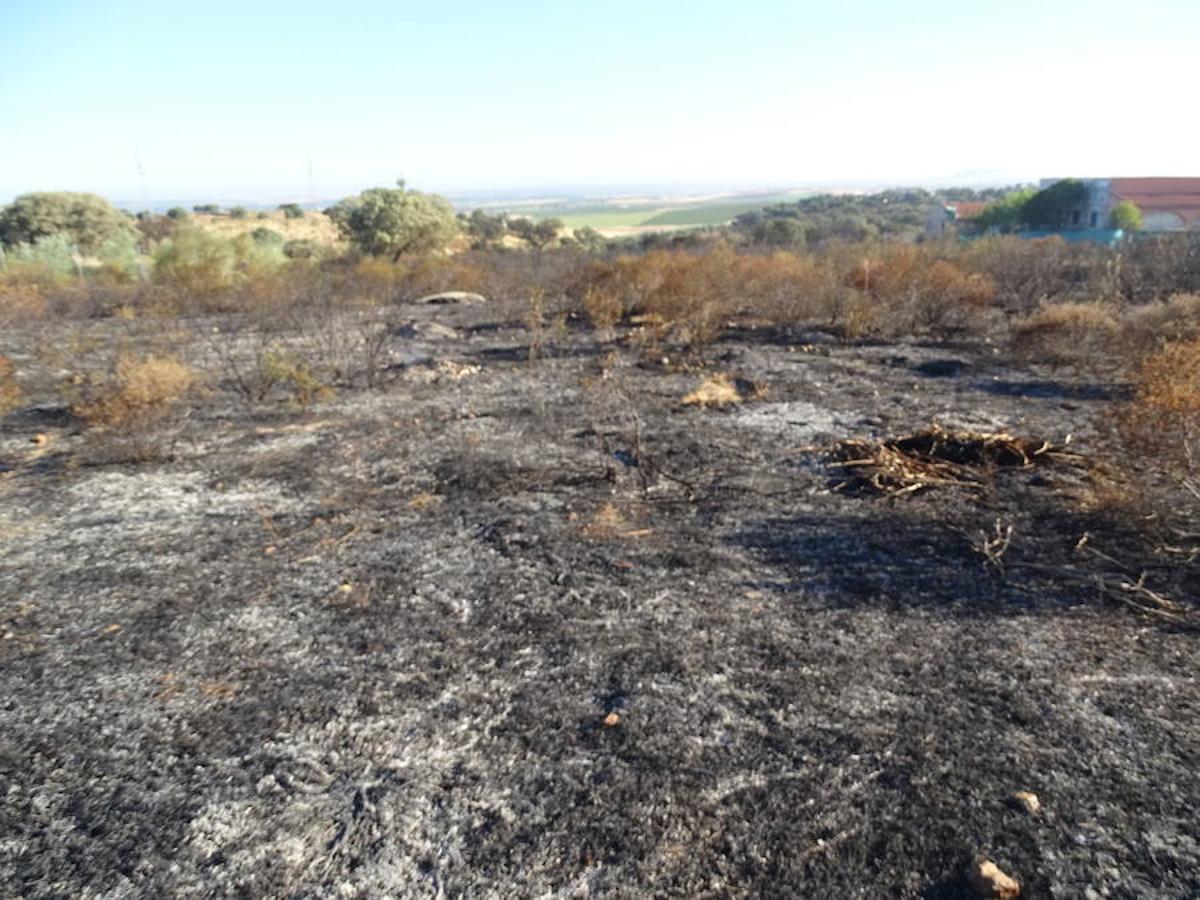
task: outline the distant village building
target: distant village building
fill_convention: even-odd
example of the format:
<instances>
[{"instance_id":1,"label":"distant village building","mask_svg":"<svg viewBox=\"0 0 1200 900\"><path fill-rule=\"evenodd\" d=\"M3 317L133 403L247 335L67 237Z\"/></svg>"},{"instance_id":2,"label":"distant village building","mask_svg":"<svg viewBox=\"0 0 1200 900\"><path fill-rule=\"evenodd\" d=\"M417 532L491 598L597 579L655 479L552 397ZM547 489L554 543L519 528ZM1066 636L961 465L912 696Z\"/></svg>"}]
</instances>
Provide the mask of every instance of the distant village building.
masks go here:
<instances>
[{"instance_id":1,"label":"distant village building","mask_svg":"<svg viewBox=\"0 0 1200 900\"><path fill-rule=\"evenodd\" d=\"M985 202L969 201L954 201L935 206L926 218L924 225L925 237L934 239L958 233L963 226L967 225L985 209L989 204Z\"/></svg>"},{"instance_id":2,"label":"distant village building","mask_svg":"<svg viewBox=\"0 0 1200 900\"><path fill-rule=\"evenodd\" d=\"M1112 209L1118 202L1127 201L1133 203L1142 213L1144 232L1172 232L1200 230L1200 178L1148 177L1138 178L1080 179L1087 189L1086 198L1079 208L1069 211L1066 228L1091 229L1108 227ZM1063 179L1051 178L1041 180L1039 187L1044 189Z\"/></svg>"}]
</instances>

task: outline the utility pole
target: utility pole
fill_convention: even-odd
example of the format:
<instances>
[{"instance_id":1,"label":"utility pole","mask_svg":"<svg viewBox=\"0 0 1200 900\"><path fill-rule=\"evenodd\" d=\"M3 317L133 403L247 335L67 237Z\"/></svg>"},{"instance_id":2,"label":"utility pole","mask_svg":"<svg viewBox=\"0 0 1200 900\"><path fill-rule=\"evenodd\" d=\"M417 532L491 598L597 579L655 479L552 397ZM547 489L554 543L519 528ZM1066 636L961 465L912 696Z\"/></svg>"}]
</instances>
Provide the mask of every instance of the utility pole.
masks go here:
<instances>
[{"instance_id":1,"label":"utility pole","mask_svg":"<svg viewBox=\"0 0 1200 900\"><path fill-rule=\"evenodd\" d=\"M143 166L140 157L140 152L135 144L134 152L135 154L135 165L139 180L141 195L141 202L142 208L148 210L149 208L148 190Z\"/></svg>"}]
</instances>

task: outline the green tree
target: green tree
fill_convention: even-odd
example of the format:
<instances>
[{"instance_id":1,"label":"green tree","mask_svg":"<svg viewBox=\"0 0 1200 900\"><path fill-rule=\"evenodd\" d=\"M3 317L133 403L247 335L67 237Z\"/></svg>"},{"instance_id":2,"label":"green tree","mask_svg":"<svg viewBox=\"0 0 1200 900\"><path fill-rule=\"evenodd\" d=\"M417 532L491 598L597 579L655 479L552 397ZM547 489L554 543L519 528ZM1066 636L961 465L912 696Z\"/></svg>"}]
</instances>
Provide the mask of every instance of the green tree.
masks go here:
<instances>
[{"instance_id":1,"label":"green tree","mask_svg":"<svg viewBox=\"0 0 1200 900\"><path fill-rule=\"evenodd\" d=\"M229 209L228 214L232 219L244 219L248 217L248 210L242 206L234 206Z\"/></svg>"},{"instance_id":2,"label":"green tree","mask_svg":"<svg viewBox=\"0 0 1200 900\"><path fill-rule=\"evenodd\" d=\"M324 248L314 240L308 239L295 239L286 242L283 246L282 251L285 256L290 259L316 259L322 255Z\"/></svg>"},{"instance_id":3,"label":"green tree","mask_svg":"<svg viewBox=\"0 0 1200 900\"><path fill-rule=\"evenodd\" d=\"M296 203L287 203L279 205L278 209L284 213L285 218L290 219L296 219L303 218L305 213L302 207Z\"/></svg>"},{"instance_id":4,"label":"green tree","mask_svg":"<svg viewBox=\"0 0 1200 900\"><path fill-rule=\"evenodd\" d=\"M476 248L484 248L501 239L507 232L507 216L502 213L491 215L480 209L476 209L468 216L464 217L463 222Z\"/></svg>"},{"instance_id":5,"label":"green tree","mask_svg":"<svg viewBox=\"0 0 1200 900\"><path fill-rule=\"evenodd\" d=\"M1079 179L1063 179L1036 193L1023 204L1020 218L1024 224L1037 228L1059 228L1071 223L1067 220L1072 212L1079 210L1087 200L1087 188Z\"/></svg>"},{"instance_id":6,"label":"green tree","mask_svg":"<svg viewBox=\"0 0 1200 900\"><path fill-rule=\"evenodd\" d=\"M221 211L219 204L208 203L208 204L193 205L193 211L198 214L220 215Z\"/></svg>"},{"instance_id":7,"label":"green tree","mask_svg":"<svg viewBox=\"0 0 1200 900\"><path fill-rule=\"evenodd\" d=\"M250 236L253 241L260 244L276 246L282 248L285 243L285 239L283 235L269 228L263 227L259 227L250 232Z\"/></svg>"},{"instance_id":8,"label":"green tree","mask_svg":"<svg viewBox=\"0 0 1200 900\"><path fill-rule=\"evenodd\" d=\"M1016 229L1021 223L1025 204L1038 192L1034 189L1030 188L1013 192L987 206L972 220L974 225L983 230L992 229L1007 231Z\"/></svg>"},{"instance_id":9,"label":"green tree","mask_svg":"<svg viewBox=\"0 0 1200 900\"><path fill-rule=\"evenodd\" d=\"M134 226L130 220L101 197L94 194L67 192L40 192L18 196L12 203L0 210L0 243L11 245L36 243L41 238L64 234L84 254L91 254L108 239L124 232L131 232Z\"/></svg>"},{"instance_id":10,"label":"green tree","mask_svg":"<svg viewBox=\"0 0 1200 900\"><path fill-rule=\"evenodd\" d=\"M58 234L43 236L30 243L15 244L10 247L10 258L12 263L23 267L26 271L45 275L50 278L75 274L77 270L72 239L66 232Z\"/></svg>"},{"instance_id":11,"label":"green tree","mask_svg":"<svg viewBox=\"0 0 1200 900\"><path fill-rule=\"evenodd\" d=\"M1140 209L1130 201L1119 201L1112 209L1110 215L1110 226L1128 232L1139 231L1143 226L1143 218Z\"/></svg>"},{"instance_id":12,"label":"green tree","mask_svg":"<svg viewBox=\"0 0 1200 900\"><path fill-rule=\"evenodd\" d=\"M601 252L607 247L607 241L600 233L590 226L573 229L573 238L582 249L588 252Z\"/></svg>"},{"instance_id":13,"label":"green tree","mask_svg":"<svg viewBox=\"0 0 1200 900\"><path fill-rule=\"evenodd\" d=\"M458 234L458 226L452 206L444 197L406 189L402 180L396 188L377 188L367 190L356 196L343 200L327 211L343 236L362 252L373 255L391 255L395 260L407 253L427 252L445 247Z\"/></svg>"},{"instance_id":14,"label":"green tree","mask_svg":"<svg viewBox=\"0 0 1200 900\"><path fill-rule=\"evenodd\" d=\"M161 242L174 236L179 225L179 221L164 215L153 215L148 213L144 215L140 214L136 226L141 236L141 249L148 251Z\"/></svg>"},{"instance_id":15,"label":"green tree","mask_svg":"<svg viewBox=\"0 0 1200 900\"><path fill-rule=\"evenodd\" d=\"M763 219L755 227L752 233L752 240L757 244L782 247L792 247L805 245L807 238L807 230L801 222L793 218L772 217Z\"/></svg>"},{"instance_id":16,"label":"green tree","mask_svg":"<svg viewBox=\"0 0 1200 900\"><path fill-rule=\"evenodd\" d=\"M174 237L159 246L154 255L154 274L156 279L172 283L188 292L200 295L212 293L230 286L233 282L237 253L232 242L195 226L179 227Z\"/></svg>"},{"instance_id":17,"label":"green tree","mask_svg":"<svg viewBox=\"0 0 1200 900\"><path fill-rule=\"evenodd\" d=\"M166 212L166 216L177 221L182 221L191 217L188 212L184 207L176 206L171 208Z\"/></svg>"},{"instance_id":18,"label":"green tree","mask_svg":"<svg viewBox=\"0 0 1200 900\"><path fill-rule=\"evenodd\" d=\"M141 233L135 232L122 232L109 238L95 250L95 255L104 265L108 271L131 279L139 273L139 262L138 239Z\"/></svg>"},{"instance_id":19,"label":"green tree","mask_svg":"<svg viewBox=\"0 0 1200 900\"><path fill-rule=\"evenodd\" d=\"M556 239L564 226L562 220L555 218L544 219L535 222L527 218L512 219L508 224L509 231L521 238L535 248L540 250Z\"/></svg>"}]
</instances>

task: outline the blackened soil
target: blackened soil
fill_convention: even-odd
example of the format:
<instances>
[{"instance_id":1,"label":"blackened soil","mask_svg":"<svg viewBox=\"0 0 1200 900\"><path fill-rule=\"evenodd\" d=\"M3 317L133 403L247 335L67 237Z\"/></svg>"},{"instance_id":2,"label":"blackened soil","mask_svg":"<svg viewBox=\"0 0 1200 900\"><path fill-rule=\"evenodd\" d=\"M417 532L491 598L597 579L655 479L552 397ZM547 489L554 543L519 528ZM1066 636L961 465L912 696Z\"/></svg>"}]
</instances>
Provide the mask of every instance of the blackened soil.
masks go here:
<instances>
[{"instance_id":1,"label":"blackened soil","mask_svg":"<svg viewBox=\"0 0 1200 900\"><path fill-rule=\"evenodd\" d=\"M900 499L834 493L817 447L833 439L903 434L932 423L1064 440L1097 462L1109 451L1094 425L1111 409L1112 391L1006 366L987 346L952 351L915 344L846 348L809 333L757 342L751 329L706 351L713 367L767 386L768 397L731 410L682 407L697 372L577 333L528 363L524 332L490 322L486 308L411 309L459 329L460 340L398 340L397 358L418 361L375 390L347 390L307 414L242 406L215 393L177 427L168 455L147 463L110 462L55 406L52 394L0 423L0 894L25 897L602 896L959 897L964 867L980 855L993 859L1033 897L1192 897L1200 895L1200 654L1196 634L1122 605L1104 586L1137 578L1186 603L1196 578L1156 555L1150 533L1106 504L1108 476L1084 464L998 472L980 488L942 488ZM999 527L1014 529L998 566L978 549ZM1016 790L1036 792L1043 810L1034 816L1009 803Z\"/></svg>"}]
</instances>

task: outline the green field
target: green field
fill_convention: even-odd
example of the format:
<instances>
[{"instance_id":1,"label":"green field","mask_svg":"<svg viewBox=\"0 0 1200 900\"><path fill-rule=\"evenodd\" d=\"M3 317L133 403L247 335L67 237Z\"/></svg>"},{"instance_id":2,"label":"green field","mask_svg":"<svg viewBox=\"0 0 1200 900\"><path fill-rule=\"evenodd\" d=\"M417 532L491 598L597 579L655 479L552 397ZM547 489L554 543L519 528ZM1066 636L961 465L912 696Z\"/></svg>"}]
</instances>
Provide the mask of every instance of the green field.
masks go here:
<instances>
[{"instance_id":1,"label":"green field","mask_svg":"<svg viewBox=\"0 0 1200 900\"><path fill-rule=\"evenodd\" d=\"M621 228L654 227L675 227L684 228L722 225L741 215L773 204L796 199L793 194L765 194L761 195L747 195L740 199L725 197L718 200L656 205L650 204L631 206L615 204L594 204L574 206L569 204L514 209L512 214L528 216L535 219L558 218L569 228L591 227L599 230Z\"/></svg>"},{"instance_id":2,"label":"green field","mask_svg":"<svg viewBox=\"0 0 1200 900\"><path fill-rule=\"evenodd\" d=\"M740 215L757 210L774 203L783 202L785 197L781 196L739 203L714 204L691 207L677 207L665 210L639 223L645 225L667 225L690 226L716 225L730 221Z\"/></svg>"},{"instance_id":3,"label":"green field","mask_svg":"<svg viewBox=\"0 0 1200 900\"><path fill-rule=\"evenodd\" d=\"M574 228L591 227L596 229L635 226L643 224L649 212L644 209L625 209L609 207L600 209L581 211L574 210L564 213L547 213L537 217L541 218L558 217L569 227Z\"/></svg>"}]
</instances>

